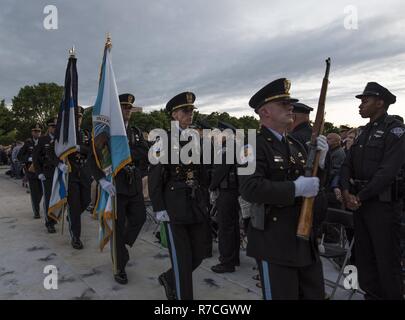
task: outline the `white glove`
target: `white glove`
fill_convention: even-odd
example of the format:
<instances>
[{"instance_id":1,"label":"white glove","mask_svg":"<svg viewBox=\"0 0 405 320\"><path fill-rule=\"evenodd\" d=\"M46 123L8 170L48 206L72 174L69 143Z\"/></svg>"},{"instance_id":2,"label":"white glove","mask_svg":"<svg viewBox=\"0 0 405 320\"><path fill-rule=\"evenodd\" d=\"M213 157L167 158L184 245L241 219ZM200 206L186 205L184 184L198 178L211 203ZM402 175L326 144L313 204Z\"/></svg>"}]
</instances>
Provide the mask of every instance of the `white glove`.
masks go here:
<instances>
[{"instance_id":1,"label":"white glove","mask_svg":"<svg viewBox=\"0 0 405 320\"><path fill-rule=\"evenodd\" d=\"M214 190L209 192L210 198L210 204L214 204L217 199L219 195L219 191L218 190Z\"/></svg>"},{"instance_id":2,"label":"white glove","mask_svg":"<svg viewBox=\"0 0 405 320\"><path fill-rule=\"evenodd\" d=\"M28 160L28 162L32 162L32 157L29 157Z\"/></svg>"},{"instance_id":3,"label":"white glove","mask_svg":"<svg viewBox=\"0 0 405 320\"><path fill-rule=\"evenodd\" d=\"M43 175L42 173L38 175L38 179L42 181L45 181L46 180L46 176L45 178L44 173Z\"/></svg>"},{"instance_id":4,"label":"white glove","mask_svg":"<svg viewBox=\"0 0 405 320\"><path fill-rule=\"evenodd\" d=\"M103 178L98 181L103 190L105 190L110 196L114 196L116 194L116 190L115 187L112 183L108 181L104 178Z\"/></svg>"},{"instance_id":5,"label":"white glove","mask_svg":"<svg viewBox=\"0 0 405 320\"><path fill-rule=\"evenodd\" d=\"M168 222L170 221L169 216L166 210L162 210L164 211L160 211L156 212L156 219L159 221L164 222Z\"/></svg>"},{"instance_id":6,"label":"white glove","mask_svg":"<svg viewBox=\"0 0 405 320\"><path fill-rule=\"evenodd\" d=\"M317 137L317 150L321 151L320 152L319 168L324 169L325 167L325 161L327 153L329 149L326 136L321 135Z\"/></svg>"},{"instance_id":7,"label":"white glove","mask_svg":"<svg viewBox=\"0 0 405 320\"><path fill-rule=\"evenodd\" d=\"M59 171L60 169L63 173L67 174L65 173L68 173L68 166L63 163L59 163L58 165Z\"/></svg>"},{"instance_id":8,"label":"white glove","mask_svg":"<svg viewBox=\"0 0 405 320\"><path fill-rule=\"evenodd\" d=\"M79 152L80 152L80 145L76 145L76 151Z\"/></svg>"},{"instance_id":9,"label":"white glove","mask_svg":"<svg viewBox=\"0 0 405 320\"><path fill-rule=\"evenodd\" d=\"M314 197L318 194L319 188L319 178L317 177L308 177L300 176L299 178L294 181L295 189L295 197L299 197L302 196L307 198Z\"/></svg>"}]
</instances>

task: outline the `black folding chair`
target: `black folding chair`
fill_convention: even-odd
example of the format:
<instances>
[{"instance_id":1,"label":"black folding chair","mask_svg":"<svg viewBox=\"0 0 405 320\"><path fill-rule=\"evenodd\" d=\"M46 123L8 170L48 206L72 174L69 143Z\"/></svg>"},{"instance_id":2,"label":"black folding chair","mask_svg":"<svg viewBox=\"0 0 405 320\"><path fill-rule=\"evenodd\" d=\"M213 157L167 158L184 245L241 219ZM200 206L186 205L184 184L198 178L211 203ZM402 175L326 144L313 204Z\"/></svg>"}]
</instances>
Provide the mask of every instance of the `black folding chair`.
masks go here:
<instances>
[{"instance_id":1,"label":"black folding chair","mask_svg":"<svg viewBox=\"0 0 405 320\"><path fill-rule=\"evenodd\" d=\"M320 256L328 260L332 265L338 269L339 273L337 279L333 281L329 279L325 279L325 284L333 288L330 298L332 300L336 292L337 288L345 289L340 283L346 267L350 258L354 242L354 238L350 241L346 238L345 228L353 229L353 213L349 211L332 208L328 208L325 221L323 223L324 225L333 224L337 224L341 226L340 232L341 232L339 243L324 243L325 232L322 236L321 246L325 249L320 252ZM349 301L357 290L352 288L349 298ZM343 263L340 265L335 262L336 259L343 259Z\"/></svg>"}]
</instances>

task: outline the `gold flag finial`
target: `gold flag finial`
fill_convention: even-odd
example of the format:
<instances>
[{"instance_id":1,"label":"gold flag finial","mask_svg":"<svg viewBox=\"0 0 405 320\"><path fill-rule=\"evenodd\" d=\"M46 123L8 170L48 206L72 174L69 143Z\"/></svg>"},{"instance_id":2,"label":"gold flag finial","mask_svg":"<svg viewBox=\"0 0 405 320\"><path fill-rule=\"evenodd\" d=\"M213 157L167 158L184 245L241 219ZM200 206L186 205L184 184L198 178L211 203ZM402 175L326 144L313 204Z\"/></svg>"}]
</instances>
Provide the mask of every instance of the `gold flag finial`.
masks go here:
<instances>
[{"instance_id":1,"label":"gold flag finial","mask_svg":"<svg viewBox=\"0 0 405 320\"><path fill-rule=\"evenodd\" d=\"M105 46L108 48L112 48L111 34L109 33L107 33L107 37Z\"/></svg>"},{"instance_id":2,"label":"gold flag finial","mask_svg":"<svg viewBox=\"0 0 405 320\"><path fill-rule=\"evenodd\" d=\"M69 49L69 57L75 57L75 48L73 44L73 47Z\"/></svg>"}]
</instances>

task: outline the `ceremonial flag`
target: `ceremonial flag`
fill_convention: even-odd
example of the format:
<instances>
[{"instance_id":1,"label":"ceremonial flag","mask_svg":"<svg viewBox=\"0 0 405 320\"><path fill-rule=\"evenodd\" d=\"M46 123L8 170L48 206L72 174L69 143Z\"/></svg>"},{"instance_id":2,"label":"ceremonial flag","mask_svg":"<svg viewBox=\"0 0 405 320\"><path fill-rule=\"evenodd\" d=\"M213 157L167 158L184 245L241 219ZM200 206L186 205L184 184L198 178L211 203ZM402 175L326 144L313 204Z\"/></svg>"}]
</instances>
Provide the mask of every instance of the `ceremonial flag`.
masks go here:
<instances>
[{"instance_id":1,"label":"ceremonial flag","mask_svg":"<svg viewBox=\"0 0 405 320\"><path fill-rule=\"evenodd\" d=\"M105 174L106 180L113 182L114 178L123 167L131 162L131 158L126 131L122 115L115 78L111 60L111 41L109 37L105 46L101 70L98 92L92 115L93 125L93 150L97 165ZM99 236L100 244L101 251L111 238L114 229L113 227L115 215L114 204L114 199L105 191L101 188L101 192L97 206L97 213L99 217L100 228Z\"/></svg>"},{"instance_id":2,"label":"ceremonial flag","mask_svg":"<svg viewBox=\"0 0 405 320\"><path fill-rule=\"evenodd\" d=\"M76 64L77 59L76 59L72 48L69 58L65 76L64 94L60 105L55 133L55 153L58 158L64 162L68 155L76 151L76 135L76 120L75 113L77 113L78 98L78 78ZM63 172L57 167L55 169L53 181L52 190L48 211L48 216L54 220L59 221L65 205L67 201L67 174Z\"/></svg>"}]
</instances>

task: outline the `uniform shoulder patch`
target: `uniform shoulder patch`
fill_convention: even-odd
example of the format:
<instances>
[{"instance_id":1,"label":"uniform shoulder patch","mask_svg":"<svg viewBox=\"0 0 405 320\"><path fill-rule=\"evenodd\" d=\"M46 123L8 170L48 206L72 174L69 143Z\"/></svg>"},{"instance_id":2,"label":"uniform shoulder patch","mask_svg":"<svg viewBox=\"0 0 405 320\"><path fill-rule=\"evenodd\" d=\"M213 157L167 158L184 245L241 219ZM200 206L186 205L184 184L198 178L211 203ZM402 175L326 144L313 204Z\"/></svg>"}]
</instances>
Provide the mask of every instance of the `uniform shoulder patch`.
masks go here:
<instances>
[{"instance_id":1,"label":"uniform shoulder patch","mask_svg":"<svg viewBox=\"0 0 405 320\"><path fill-rule=\"evenodd\" d=\"M152 146L151 151L152 149L152 155L155 157L159 157L163 155L164 153L164 149L163 142L162 140L158 138Z\"/></svg>"},{"instance_id":2,"label":"uniform shoulder patch","mask_svg":"<svg viewBox=\"0 0 405 320\"><path fill-rule=\"evenodd\" d=\"M253 146L250 144L246 144L240 151L240 156L241 164L245 164L249 162L249 163L254 161L255 159L255 154Z\"/></svg>"},{"instance_id":3,"label":"uniform shoulder patch","mask_svg":"<svg viewBox=\"0 0 405 320\"><path fill-rule=\"evenodd\" d=\"M391 130L390 132L399 138L405 133L405 128L401 127L396 127L392 129Z\"/></svg>"}]
</instances>

